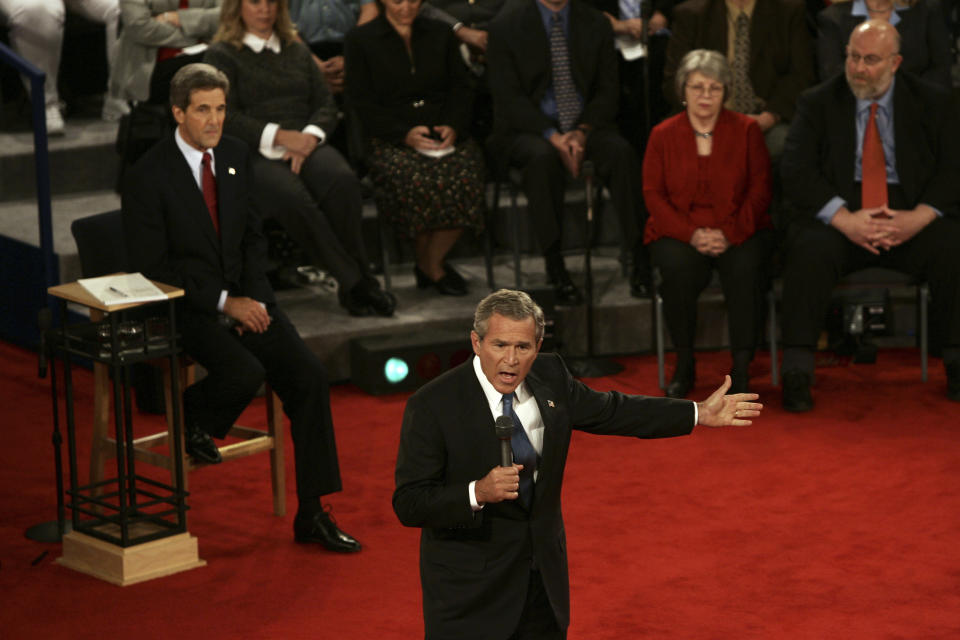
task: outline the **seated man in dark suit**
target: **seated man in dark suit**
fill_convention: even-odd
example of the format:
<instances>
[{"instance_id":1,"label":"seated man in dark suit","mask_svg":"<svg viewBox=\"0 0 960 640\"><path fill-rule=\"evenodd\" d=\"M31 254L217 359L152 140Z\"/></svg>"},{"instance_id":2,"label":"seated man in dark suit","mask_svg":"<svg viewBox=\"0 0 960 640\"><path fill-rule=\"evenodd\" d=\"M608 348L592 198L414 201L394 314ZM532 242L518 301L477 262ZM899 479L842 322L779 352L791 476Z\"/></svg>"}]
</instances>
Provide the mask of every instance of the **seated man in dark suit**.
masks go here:
<instances>
[{"instance_id":1,"label":"seated man in dark suit","mask_svg":"<svg viewBox=\"0 0 960 640\"><path fill-rule=\"evenodd\" d=\"M421 579L426 640L474 640L513 639L562 640L569 624L569 584L561 495L565 463L574 429L595 434L656 438L688 435L695 426L748 425L763 410L756 394L724 394L730 388L730 378L704 402L597 392L572 377L558 354L539 354L544 330L544 313L524 291L499 290L477 304L471 340L476 357L430 382L409 399L404 414L395 476L394 509L404 526L421 527ZM502 467L505 456L497 433L504 422L514 464Z\"/></svg>"},{"instance_id":2,"label":"seated man in dark suit","mask_svg":"<svg viewBox=\"0 0 960 640\"><path fill-rule=\"evenodd\" d=\"M494 103L494 133L491 143L498 157L523 170L523 186L548 273L561 304L579 304L583 297L571 280L562 258L560 221L563 209L565 173L577 178L584 160L592 160L610 191L619 219L623 247L633 253L632 294L639 296L649 296L649 261L641 238L644 224L640 164L632 147L617 133L615 121L620 94L611 24L602 14L577 0L520 0L506 7L491 24L487 58L489 81Z\"/></svg>"},{"instance_id":3,"label":"seated man in dark suit","mask_svg":"<svg viewBox=\"0 0 960 640\"><path fill-rule=\"evenodd\" d=\"M799 94L814 82L813 58L809 33L805 24L804 5L797 0L687 0L675 7L664 75L664 95L675 100L674 79L679 61L691 50L701 48L711 49L727 56L734 77L726 103L728 108L754 117L764 133L771 156L776 160L782 151L788 127Z\"/></svg>"},{"instance_id":4,"label":"seated man in dark suit","mask_svg":"<svg viewBox=\"0 0 960 640\"><path fill-rule=\"evenodd\" d=\"M278 394L292 426L299 507L293 524L297 542L316 542L341 553L360 550L359 543L336 526L320 503L321 496L341 490L341 485L326 374L321 362L307 347L283 312L278 307L265 273L266 244L250 193L251 165L245 143L222 135L229 82L224 74L208 64L194 63L181 68L172 79L170 97L177 130L146 153L129 171L123 188L122 207L127 248L132 268L154 279L183 288L186 293L177 315L184 351L205 368L208 376L184 390L184 417L187 453L199 461L215 463L222 459L210 436L223 437L266 379Z\"/></svg>"},{"instance_id":5,"label":"seated man in dark suit","mask_svg":"<svg viewBox=\"0 0 960 640\"><path fill-rule=\"evenodd\" d=\"M868 20L854 29L847 48L845 73L811 89L801 97L782 159L783 183L793 215L786 232L783 306L784 382L784 409L804 412L814 407L810 389L814 364L813 351L825 319L834 282L847 273L872 266L889 267L929 281L932 292L934 335L941 337L950 399L960 401L960 181L960 137L956 107L948 92L897 69L901 61L898 30L884 20Z\"/></svg>"}]
</instances>

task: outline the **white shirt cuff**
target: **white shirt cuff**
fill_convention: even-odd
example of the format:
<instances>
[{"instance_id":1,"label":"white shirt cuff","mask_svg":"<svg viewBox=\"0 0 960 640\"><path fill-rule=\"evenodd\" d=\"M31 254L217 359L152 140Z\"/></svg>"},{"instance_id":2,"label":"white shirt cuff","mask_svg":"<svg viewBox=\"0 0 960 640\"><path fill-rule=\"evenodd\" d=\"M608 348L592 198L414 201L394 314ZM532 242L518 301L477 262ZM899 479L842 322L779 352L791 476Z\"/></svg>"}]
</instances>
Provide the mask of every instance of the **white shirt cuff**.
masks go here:
<instances>
[{"instance_id":1,"label":"white shirt cuff","mask_svg":"<svg viewBox=\"0 0 960 640\"><path fill-rule=\"evenodd\" d=\"M694 410L694 428L698 423L699 419L699 415L698 406L697 402L693 402Z\"/></svg>"},{"instance_id":2,"label":"white shirt cuff","mask_svg":"<svg viewBox=\"0 0 960 640\"><path fill-rule=\"evenodd\" d=\"M228 293L227 290L222 290L217 304L217 312L223 313L224 308Z\"/></svg>"},{"instance_id":3,"label":"white shirt cuff","mask_svg":"<svg viewBox=\"0 0 960 640\"><path fill-rule=\"evenodd\" d=\"M326 135L323 129L315 125L308 125L303 128L302 133L311 135L315 136L318 140L318 145L323 145L325 141Z\"/></svg>"},{"instance_id":4,"label":"white shirt cuff","mask_svg":"<svg viewBox=\"0 0 960 640\"><path fill-rule=\"evenodd\" d=\"M468 489L468 493L472 511L478 511L482 510L483 506L479 504L476 498L475 489L476 480L469 482Z\"/></svg>"},{"instance_id":5,"label":"white shirt cuff","mask_svg":"<svg viewBox=\"0 0 960 640\"><path fill-rule=\"evenodd\" d=\"M285 148L274 146L274 141L277 133L280 127L278 123L268 123L264 128L261 134L259 151L263 157L270 159L282 159Z\"/></svg>"}]
</instances>

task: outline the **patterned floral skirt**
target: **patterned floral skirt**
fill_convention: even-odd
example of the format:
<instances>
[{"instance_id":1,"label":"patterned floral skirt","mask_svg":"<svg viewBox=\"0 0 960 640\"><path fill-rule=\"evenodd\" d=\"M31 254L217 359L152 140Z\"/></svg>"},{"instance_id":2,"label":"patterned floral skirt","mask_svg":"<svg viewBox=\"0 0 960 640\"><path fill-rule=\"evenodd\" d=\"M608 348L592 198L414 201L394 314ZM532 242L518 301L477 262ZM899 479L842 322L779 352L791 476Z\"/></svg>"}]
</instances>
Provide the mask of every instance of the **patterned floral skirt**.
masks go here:
<instances>
[{"instance_id":1,"label":"patterned floral skirt","mask_svg":"<svg viewBox=\"0 0 960 640\"><path fill-rule=\"evenodd\" d=\"M399 232L410 239L425 231L466 227L479 234L484 226L485 193L483 155L477 143L471 139L463 143L457 142L455 152L439 159L428 157L405 145L396 145L373 139L372 154L369 159L371 176L374 186L374 196L379 214L385 216Z\"/></svg>"}]
</instances>

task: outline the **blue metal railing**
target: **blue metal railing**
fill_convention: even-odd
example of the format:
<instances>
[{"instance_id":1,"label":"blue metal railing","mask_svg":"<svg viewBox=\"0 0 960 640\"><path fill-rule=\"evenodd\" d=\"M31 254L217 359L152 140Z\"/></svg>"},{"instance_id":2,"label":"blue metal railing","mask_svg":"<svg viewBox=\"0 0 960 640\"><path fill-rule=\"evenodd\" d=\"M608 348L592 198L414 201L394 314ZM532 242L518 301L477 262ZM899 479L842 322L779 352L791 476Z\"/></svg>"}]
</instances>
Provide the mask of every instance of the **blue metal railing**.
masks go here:
<instances>
[{"instance_id":1,"label":"blue metal railing","mask_svg":"<svg viewBox=\"0 0 960 640\"><path fill-rule=\"evenodd\" d=\"M44 89L45 73L0 42L0 61L11 65L20 73L29 78L31 87L30 96L34 138L34 148L38 213L39 244L42 255L45 287L49 287L59 283L59 275L57 271L53 243L48 140L45 113L45 96Z\"/></svg>"}]
</instances>

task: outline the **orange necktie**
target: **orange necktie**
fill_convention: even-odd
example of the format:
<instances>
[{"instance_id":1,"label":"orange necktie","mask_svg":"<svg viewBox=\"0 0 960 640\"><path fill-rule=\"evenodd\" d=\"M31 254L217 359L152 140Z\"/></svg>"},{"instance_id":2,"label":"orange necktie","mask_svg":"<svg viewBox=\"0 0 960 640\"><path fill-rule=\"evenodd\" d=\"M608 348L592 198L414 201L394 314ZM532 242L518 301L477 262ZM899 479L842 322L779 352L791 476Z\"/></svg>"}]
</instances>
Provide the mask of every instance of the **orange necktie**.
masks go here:
<instances>
[{"instance_id":1,"label":"orange necktie","mask_svg":"<svg viewBox=\"0 0 960 640\"><path fill-rule=\"evenodd\" d=\"M887 182L885 156L876 121L877 103L871 104L869 117L864 135L862 154L862 197L861 208L867 208L879 207L887 205Z\"/></svg>"}]
</instances>

